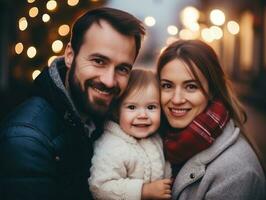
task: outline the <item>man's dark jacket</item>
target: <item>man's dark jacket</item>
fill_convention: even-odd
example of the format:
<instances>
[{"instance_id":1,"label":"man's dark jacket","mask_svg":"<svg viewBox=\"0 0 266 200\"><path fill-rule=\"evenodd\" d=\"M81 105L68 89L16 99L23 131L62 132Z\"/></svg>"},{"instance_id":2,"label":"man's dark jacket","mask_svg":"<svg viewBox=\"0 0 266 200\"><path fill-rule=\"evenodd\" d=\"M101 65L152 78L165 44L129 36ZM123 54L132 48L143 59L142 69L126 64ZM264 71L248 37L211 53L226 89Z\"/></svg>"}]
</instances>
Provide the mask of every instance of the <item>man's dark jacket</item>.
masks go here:
<instances>
[{"instance_id":1,"label":"man's dark jacket","mask_svg":"<svg viewBox=\"0 0 266 200\"><path fill-rule=\"evenodd\" d=\"M63 85L65 77L66 69L63 58L60 58L55 61L50 68L45 68L35 81L38 93L21 105L2 122L0 126L0 200L10 199L41 200L63 200L67 199L76 200L87 200L91 199L88 183L89 171L91 164L91 159L93 152L93 142L99 135L101 130L97 129L92 133L94 124L89 120L85 124L81 119L66 90Z\"/></svg>"}]
</instances>

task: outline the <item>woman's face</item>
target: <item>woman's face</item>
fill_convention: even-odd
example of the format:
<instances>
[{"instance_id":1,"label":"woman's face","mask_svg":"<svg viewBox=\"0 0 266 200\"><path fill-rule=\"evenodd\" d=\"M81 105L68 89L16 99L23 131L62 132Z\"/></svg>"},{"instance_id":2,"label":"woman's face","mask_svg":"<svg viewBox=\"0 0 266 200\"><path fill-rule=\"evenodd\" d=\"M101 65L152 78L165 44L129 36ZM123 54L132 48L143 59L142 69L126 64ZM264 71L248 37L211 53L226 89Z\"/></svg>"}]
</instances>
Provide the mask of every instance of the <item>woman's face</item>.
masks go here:
<instances>
[{"instance_id":1,"label":"woman's face","mask_svg":"<svg viewBox=\"0 0 266 200\"><path fill-rule=\"evenodd\" d=\"M160 74L161 96L161 105L163 110L170 125L174 128L183 128L189 125L197 115L198 115L207 107L208 100L201 89L200 85L189 68L185 63L178 59L174 59L166 64L162 69ZM195 70L203 87L205 91L209 94L209 89L207 80L197 67L195 67Z\"/></svg>"}]
</instances>

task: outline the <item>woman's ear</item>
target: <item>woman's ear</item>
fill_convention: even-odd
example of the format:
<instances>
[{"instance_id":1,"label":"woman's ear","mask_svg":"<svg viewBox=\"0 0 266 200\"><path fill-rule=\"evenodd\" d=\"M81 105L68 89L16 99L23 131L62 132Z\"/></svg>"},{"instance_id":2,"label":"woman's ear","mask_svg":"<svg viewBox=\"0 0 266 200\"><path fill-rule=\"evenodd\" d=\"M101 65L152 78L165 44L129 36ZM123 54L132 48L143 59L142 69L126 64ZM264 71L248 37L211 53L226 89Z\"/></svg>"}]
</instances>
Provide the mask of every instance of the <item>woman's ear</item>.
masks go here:
<instances>
[{"instance_id":1,"label":"woman's ear","mask_svg":"<svg viewBox=\"0 0 266 200\"><path fill-rule=\"evenodd\" d=\"M65 63L68 69L70 69L73 61L74 59L74 52L72 47L70 43L68 43L66 48L64 54Z\"/></svg>"}]
</instances>

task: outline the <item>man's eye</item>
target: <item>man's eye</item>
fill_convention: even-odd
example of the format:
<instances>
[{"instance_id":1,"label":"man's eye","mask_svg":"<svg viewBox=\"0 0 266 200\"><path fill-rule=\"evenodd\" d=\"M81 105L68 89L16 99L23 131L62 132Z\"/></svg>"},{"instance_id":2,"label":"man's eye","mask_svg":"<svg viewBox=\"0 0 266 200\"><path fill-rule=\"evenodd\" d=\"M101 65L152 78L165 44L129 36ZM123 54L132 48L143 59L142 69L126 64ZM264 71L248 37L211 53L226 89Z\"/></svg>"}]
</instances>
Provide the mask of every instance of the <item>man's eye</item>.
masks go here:
<instances>
[{"instance_id":1,"label":"man's eye","mask_svg":"<svg viewBox=\"0 0 266 200\"><path fill-rule=\"evenodd\" d=\"M157 108L157 106L155 105L149 105L146 107L150 110L153 110Z\"/></svg>"},{"instance_id":2,"label":"man's eye","mask_svg":"<svg viewBox=\"0 0 266 200\"><path fill-rule=\"evenodd\" d=\"M104 65L104 61L101 59L93 59L92 61L97 65Z\"/></svg>"},{"instance_id":3,"label":"man's eye","mask_svg":"<svg viewBox=\"0 0 266 200\"><path fill-rule=\"evenodd\" d=\"M133 110L137 107L133 105L130 105L126 107L129 108L127 109Z\"/></svg>"},{"instance_id":4,"label":"man's eye","mask_svg":"<svg viewBox=\"0 0 266 200\"><path fill-rule=\"evenodd\" d=\"M124 66L119 66L117 69L117 71L121 74L126 75L130 73L131 69L130 67Z\"/></svg>"}]
</instances>

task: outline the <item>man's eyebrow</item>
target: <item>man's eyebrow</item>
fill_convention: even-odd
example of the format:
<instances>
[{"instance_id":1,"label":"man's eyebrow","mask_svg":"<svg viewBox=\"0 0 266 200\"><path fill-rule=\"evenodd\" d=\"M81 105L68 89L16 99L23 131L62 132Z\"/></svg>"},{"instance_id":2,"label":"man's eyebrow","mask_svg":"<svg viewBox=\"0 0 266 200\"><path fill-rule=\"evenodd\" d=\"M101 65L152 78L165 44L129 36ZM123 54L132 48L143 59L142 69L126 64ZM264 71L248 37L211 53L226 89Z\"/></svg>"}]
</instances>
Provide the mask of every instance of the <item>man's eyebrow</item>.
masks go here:
<instances>
[{"instance_id":1,"label":"man's eyebrow","mask_svg":"<svg viewBox=\"0 0 266 200\"><path fill-rule=\"evenodd\" d=\"M131 69L133 68L133 65L128 63L121 63L117 66L123 66L127 67Z\"/></svg>"},{"instance_id":2,"label":"man's eyebrow","mask_svg":"<svg viewBox=\"0 0 266 200\"><path fill-rule=\"evenodd\" d=\"M89 58L101 58L101 59L109 61L111 59L108 57L98 53L94 53L94 54L89 55Z\"/></svg>"},{"instance_id":3,"label":"man's eyebrow","mask_svg":"<svg viewBox=\"0 0 266 200\"><path fill-rule=\"evenodd\" d=\"M107 61L110 61L110 58L101 54L97 53L95 53L90 55L89 54L89 58L100 58ZM118 64L118 66L125 66L131 69L133 68L133 65L129 63L123 63L125 62Z\"/></svg>"}]
</instances>

